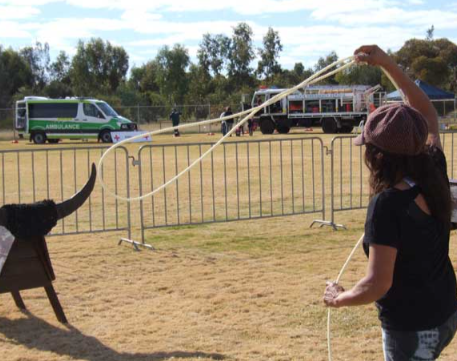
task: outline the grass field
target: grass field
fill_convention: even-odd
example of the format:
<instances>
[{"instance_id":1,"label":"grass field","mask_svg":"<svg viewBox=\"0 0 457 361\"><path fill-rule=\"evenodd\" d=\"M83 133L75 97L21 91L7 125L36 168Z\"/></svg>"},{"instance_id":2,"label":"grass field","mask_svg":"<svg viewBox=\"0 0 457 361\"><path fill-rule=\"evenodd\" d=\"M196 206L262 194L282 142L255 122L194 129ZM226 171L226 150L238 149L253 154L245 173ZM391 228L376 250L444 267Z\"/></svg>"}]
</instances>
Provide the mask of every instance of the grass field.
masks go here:
<instances>
[{"instance_id":1,"label":"grass field","mask_svg":"<svg viewBox=\"0 0 457 361\"><path fill-rule=\"evenodd\" d=\"M316 214L211 224L153 229L146 232L146 241L156 247L156 251L135 252L128 246L117 246L118 238L125 236L126 232L117 232L48 238L48 244L57 279L54 284L71 326L60 325L56 320L43 290L24 291L22 296L30 311L24 315L18 311L9 295L0 295L0 345L1 359L7 361L58 361L74 360L107 361L186 360L301 360L323 361L327 359L326 332L326 310L321 300L326 280L335 278L351 249L363 230L364 210L337 213L336 220L346 225L348 230L335 232L328 227L309 229L309 223L322 215ZM337 310L333 314L333 360L382 360L380 329L373 305L364 307ZM340 283L349 287L365 273L366 260L360 248ZM211 141L219 136L186 135L178 139L166 135L156 139L154 144ZM2 142L0 149L38 149L30 144ZM346 158L336 158L336 165L346 171L352 166L357 179L358 162L348 164ZM343 188L336 187L345 204L351 183L346 175L342 178ZM442 360L456 360L457 344L455 340L442 356ZM106 222L116 223L112 215L117 203L108 199ZM454 233L451 243L451 259L457 263L456 237ZM64 173L69 173L74 161L73 153L63 153L69 164ZM125 222L125 204L119 203L119 222ZM88 173L77 174L77 188L84 183ZM93 214L100 216L99 202L93 199ZM71 195L75 186L72 182L64 190L64 196ZM326 163L324 178L329 193L329 168ZM22 182L32 183L25 170L20 175ZM65 142L57 147L69 145L84 147L88 144ZM330 145L331 137L320 134L326 146ZM352 149L343 143L343 152L346 156ZM61 196L60 181L56 179L57 196ZM132 204L134 217L138 214L138 204ZM454 142L447 139L446 148L454 147ZM139 145L130 145L129 152L135 152ZM12 157L6 166L16 168ZM106 177L116 178L109 168ZM87 158L75 160L85 166ZM354 182L352 186L355 193L359 185ZM133 237L140 236L136 226ZM265 139L257 133L253 139ZM15 197L11 189L6 197ZM98 151L89 156L96 159ZM51 158L51 165L58 161ZM289 136L299 137L304 133Z\"/></svg>"}]
</instances>

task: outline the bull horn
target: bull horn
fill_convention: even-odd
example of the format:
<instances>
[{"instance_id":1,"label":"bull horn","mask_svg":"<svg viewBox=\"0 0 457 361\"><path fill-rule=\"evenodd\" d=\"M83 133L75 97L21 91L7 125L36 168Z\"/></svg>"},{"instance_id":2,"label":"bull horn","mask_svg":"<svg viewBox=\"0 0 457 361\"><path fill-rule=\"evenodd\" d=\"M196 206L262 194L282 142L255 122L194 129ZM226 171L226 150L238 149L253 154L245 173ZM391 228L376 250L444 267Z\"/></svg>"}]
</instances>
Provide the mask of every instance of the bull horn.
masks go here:
<instances>
[{"instance_id":1,"label":"bull horn","mask_svg":"<svg viewBox=\"0 0 457 361\"><path fill-rule=\"evenodd\" d=\"M89 179L84 187L77 193L69 199L63 202L56 205L58 220L68 216L82 206L87 199L90 195L94 187L96 178L96 168L95 164L92 164L91 174Z\"/></svg>"}]
</instances>

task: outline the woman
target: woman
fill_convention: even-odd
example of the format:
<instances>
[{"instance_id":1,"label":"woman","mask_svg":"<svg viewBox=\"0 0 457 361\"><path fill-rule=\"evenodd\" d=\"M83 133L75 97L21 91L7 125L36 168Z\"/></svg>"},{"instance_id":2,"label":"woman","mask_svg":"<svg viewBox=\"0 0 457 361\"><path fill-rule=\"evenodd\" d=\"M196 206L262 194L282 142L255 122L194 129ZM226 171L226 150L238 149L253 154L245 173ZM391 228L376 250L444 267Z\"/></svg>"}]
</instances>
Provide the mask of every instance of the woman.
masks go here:
<instances>
[{"instance_id":1,"label":"woman","mask_svg":"<svg viewBox=\"0 0 457 361\"><path fill-rule=\"evenodd\" d=\"M365 162L370 172L371 197L365 225L364 250L368 258L367 274L351 289L347 291L335 283L328 283L324 295L324 302L329 307L355 306L376 302L382 327L383 349L386 361L414 360L435 360L454 337L457 326L457 297L455 273L448 255L449 249L451 202L445 160L439 136L437 114L427 96L407 77L387 54L376 46L363 46L355 51L356 61L383 67L392 77L404 94L409 105L397 104L380 107L370 114L362 134L353 141L357 145L366 145Z\"/></svg>"}]
</instances>

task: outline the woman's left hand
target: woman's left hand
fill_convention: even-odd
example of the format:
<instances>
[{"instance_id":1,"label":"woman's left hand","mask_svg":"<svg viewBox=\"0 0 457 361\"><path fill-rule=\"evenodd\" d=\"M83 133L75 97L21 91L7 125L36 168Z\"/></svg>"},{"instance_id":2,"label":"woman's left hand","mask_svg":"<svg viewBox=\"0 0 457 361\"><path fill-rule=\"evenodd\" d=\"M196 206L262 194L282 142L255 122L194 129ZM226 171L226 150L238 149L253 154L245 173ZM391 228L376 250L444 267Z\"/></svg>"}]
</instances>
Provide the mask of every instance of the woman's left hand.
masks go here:
<instances>
[{"instance_id":1,"label":"woman's left hand","mask_svg":"<svg viewBox=\"0 0 457 361\"><path fill-rule=\"evenodd\" d=\"M327 286L325 290L323 300L325 304L329 307L339 307L339 306L336 301L337 297L342 293L345 291L343 287L334 282L331 282L327 281Z\"/></svg>"}]
</instances>

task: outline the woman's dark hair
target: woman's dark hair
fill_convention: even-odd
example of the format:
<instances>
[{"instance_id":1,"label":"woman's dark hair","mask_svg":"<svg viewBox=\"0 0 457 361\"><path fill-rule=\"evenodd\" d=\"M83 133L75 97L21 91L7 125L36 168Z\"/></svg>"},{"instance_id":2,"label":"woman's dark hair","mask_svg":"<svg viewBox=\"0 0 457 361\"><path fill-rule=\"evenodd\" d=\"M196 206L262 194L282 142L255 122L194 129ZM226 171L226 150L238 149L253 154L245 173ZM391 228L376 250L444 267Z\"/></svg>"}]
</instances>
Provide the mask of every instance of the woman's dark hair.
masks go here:
<instances>
[{"instance_id":1,"label":"woman's dark hair","mask_svg":"<svg viewBox=\"0 0 457 361\"><path fill-rule=\"evenodd\" d=\"M405 177L409 177L413 179L421 189L423 195L433 217L444 223L450 223L451 215L451 198L449 185L446 177L433 158L433 149L426 147L422 153L412 156L393 154L386 152L371 144L367 144L365 154L365 163L370 171L370 176L369 180L371 196L372 196L392 187L399 182Z\"/></svg>"}]
</instances>

